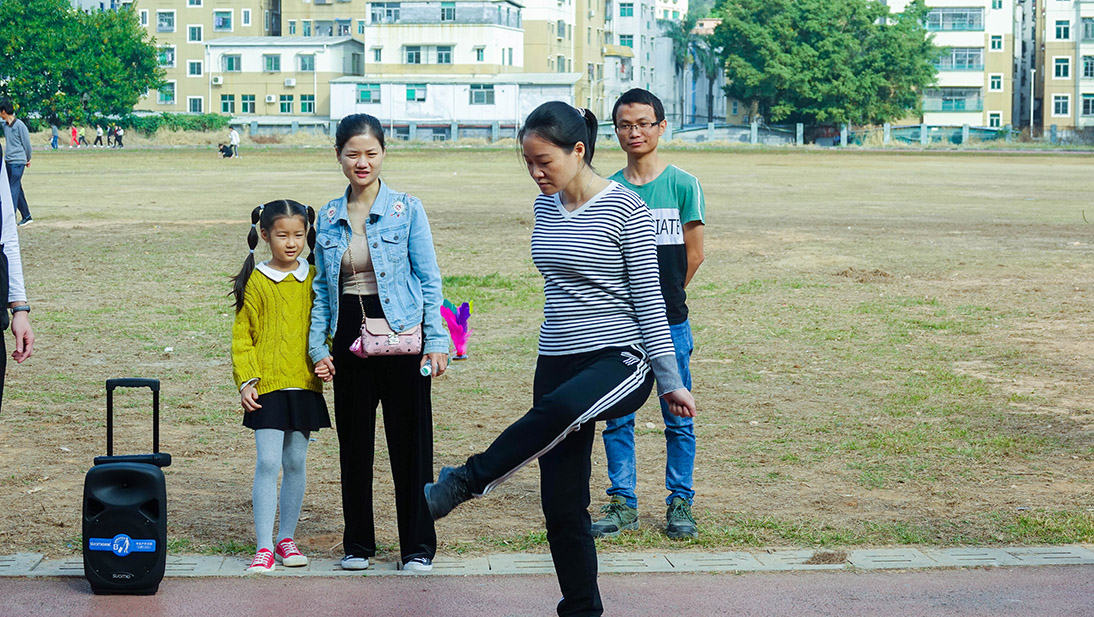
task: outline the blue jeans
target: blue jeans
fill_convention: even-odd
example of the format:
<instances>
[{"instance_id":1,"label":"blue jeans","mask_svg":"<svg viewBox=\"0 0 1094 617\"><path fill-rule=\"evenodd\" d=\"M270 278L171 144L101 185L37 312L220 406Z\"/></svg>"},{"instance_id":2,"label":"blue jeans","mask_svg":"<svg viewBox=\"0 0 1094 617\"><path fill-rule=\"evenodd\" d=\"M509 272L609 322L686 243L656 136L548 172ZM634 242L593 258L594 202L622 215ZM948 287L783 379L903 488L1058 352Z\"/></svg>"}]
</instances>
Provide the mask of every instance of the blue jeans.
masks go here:
<instances>
[{"instance_id":1,"label":"blue jeans","mask_svg":"<svg viewBox=\"0 0 1094 617\"><path fill-rule=\"evenodd\" d=\"M9 184L15 210L22 214L24 218L30 217L29 207L21 185L21 179L26 167L25 163L8 163L9 173Z\"/></svg>"},{"instance_id":2,"label":"blue jeans","mask_svg":"<svg viewBox=\"0 0 1094 617\"><path fill-rule=\"evenodd\" d=\"M670 504L674 497L680 497L691 503L694 497L693 476L696 443L692 418L682 418L670 414L666 402L661 399L660 404L665 427L666 449L666 469L665 486L669 493L665 503ZM619 496L625 499L628 506L636 509L636 460L634 430L635 424L635 413L630 415L607 421L603 434L609 478L612 487L607 490L608 496ZM669 326L674 345L678 368L685 386L690 390L692 385L689 366L691 354L694 346L689 321Z\"/></svg>"}]
</instances>

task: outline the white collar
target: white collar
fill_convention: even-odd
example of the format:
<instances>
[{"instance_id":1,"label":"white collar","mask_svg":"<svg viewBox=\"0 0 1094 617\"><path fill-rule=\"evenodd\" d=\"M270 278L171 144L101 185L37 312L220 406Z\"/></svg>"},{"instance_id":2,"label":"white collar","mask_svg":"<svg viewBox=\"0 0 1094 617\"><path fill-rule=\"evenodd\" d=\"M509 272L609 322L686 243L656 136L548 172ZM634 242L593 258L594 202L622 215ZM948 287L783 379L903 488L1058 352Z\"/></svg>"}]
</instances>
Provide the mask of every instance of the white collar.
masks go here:
<instances>
[{"instance_id":1,"label":"white collar","mask_svg":"<svg viewBox=\"0 0 1094 617\"><path fill-rule=\"evenodd\" d=\"M281 271L274 269L268 265L268 260L257 264L256 269L261 272L274 282L280 282L291 274L296 280L302 282L306 280L309 272L309 265L306 259L297 257L298 267L294 270L290 272Z\"/></svg>"}]
</instances>

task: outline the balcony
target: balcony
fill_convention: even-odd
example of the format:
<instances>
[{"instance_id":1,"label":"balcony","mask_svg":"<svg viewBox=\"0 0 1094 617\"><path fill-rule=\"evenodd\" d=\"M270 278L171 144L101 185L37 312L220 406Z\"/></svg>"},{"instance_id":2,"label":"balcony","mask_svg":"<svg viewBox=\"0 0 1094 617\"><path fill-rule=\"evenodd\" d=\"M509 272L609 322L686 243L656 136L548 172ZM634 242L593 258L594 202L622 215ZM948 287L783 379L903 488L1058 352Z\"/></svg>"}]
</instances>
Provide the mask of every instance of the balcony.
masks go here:
<instances>
[{"instance_id":1,"label":"balcony","mask_svg":"<svg viewBox=\"0 0 1094 617\"><path fill-rule=\"evenodd\" d=\"M983 100L978 98L976 99L924 99L923 104L923 112L983 112Z\"/></svg>"}]
</instances>

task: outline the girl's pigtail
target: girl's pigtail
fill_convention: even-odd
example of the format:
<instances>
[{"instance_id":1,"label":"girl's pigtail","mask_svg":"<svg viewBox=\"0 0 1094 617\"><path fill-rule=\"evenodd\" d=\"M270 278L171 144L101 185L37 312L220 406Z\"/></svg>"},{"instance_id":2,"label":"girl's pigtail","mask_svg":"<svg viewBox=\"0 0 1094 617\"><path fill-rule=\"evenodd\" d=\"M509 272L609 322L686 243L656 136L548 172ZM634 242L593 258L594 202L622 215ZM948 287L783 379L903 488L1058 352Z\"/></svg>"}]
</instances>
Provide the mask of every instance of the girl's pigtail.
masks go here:
<instances>
[{"instance_id":1,"label":"girl's pigtail","mask_svg":"<svg viewBox=\"0 0 1094 617\"><path fill-rule=\"evenodd\" d=\"M253 209L251 215L252 224L247 239L249 249L249 253L239 273L233 279L233 286L232 293L235 299L235 307L237 312L243 308L246 284L255 267L254 251L257 246L259 234L257 228L262 212L262 206L258 206Z\"/></svg>"},{"instance_id":2,"label":"girl's pigtail","mask_svg":"<svg viewBox=\"0 0 1094 617\"><path fill-rule=\"evenodd\" d=\"M306 261L313 266L315 262L315 245L316 241L315 218L316 218L315 211L311 206L307 206L308 227L307 238L307 242L309 249L309 254Z\"/></svg>"}]
</instances>

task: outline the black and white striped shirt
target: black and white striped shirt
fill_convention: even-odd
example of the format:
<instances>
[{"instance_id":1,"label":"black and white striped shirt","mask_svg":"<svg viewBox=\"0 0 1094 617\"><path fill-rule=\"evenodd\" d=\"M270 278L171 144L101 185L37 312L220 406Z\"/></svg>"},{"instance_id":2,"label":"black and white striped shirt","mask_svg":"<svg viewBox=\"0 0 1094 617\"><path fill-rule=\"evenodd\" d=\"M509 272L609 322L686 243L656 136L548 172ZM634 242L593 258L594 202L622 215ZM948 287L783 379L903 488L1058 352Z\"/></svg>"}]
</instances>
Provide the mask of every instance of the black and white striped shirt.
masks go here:
<instances>
[{"instance_id":1,"label":"black and white striped shirt","mask_svg":"<svg viewBox=\"0 0 1094 617\"><path fill-rule=\"evenodd\" d=\"M543 355L561 355L587 352L607 347L637 345L645 349L657 379L659 395L683 387L676 366L674 350L666 318L665 304L660 290L653 218L647 206L636 194L613 181L609 186L571 213L561 203L561 193L537 196L534 206L535 224L531 242L532 259L545 280L544 320L540 328L539 353Z\"/></svg>"}]
</instances>

